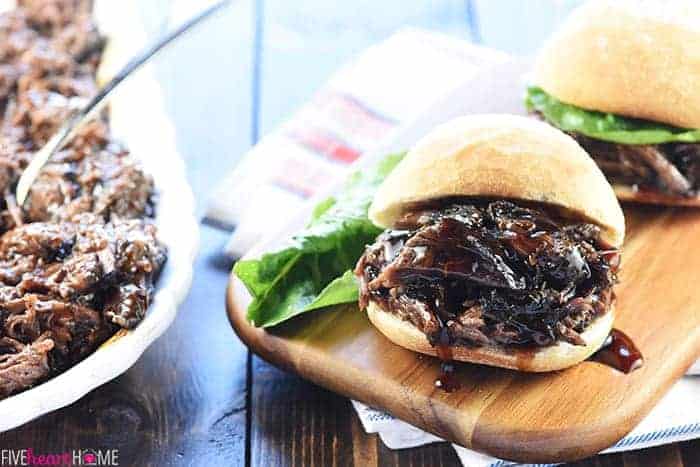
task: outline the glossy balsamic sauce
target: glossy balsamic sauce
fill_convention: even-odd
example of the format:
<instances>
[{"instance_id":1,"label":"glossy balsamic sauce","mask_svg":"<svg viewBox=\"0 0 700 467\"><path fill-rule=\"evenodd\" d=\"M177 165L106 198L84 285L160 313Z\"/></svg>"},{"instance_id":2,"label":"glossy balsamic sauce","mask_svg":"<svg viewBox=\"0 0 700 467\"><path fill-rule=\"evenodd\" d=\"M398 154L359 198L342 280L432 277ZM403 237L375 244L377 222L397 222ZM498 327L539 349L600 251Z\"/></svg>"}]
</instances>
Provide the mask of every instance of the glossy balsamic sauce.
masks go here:
<instances>
[{"instance_id":1,"label":"glossy balsamic sauce","mask_svg":"<svg viewBox=\"0 0 700 467\"><path fill-rule=\"evenodd\" d=\"M643 356L630 337L619 330L613 329L599 350L588 359L611 367L627 374L643 366ZM436 348L437 354L441 362L439 375L435 382L435 386L447 392L452 392L460 389L460 384L457 378L449 336L446 328L442 328Z\"/></svg>"},{"instance_id":2,"label":"glossy balsamic sauce","mask_svg":"<svg viewBox=\"0 0 700 467\"><path fill-rule=\"evenodd\" d=\"M500 345L529 346L545 346L554 344L560 339L576 344L581 344L574 326L577 321L586 322L609 308L620 252L601 240L599 227L558 218L559 213L541 207L537 209L507 201L465 200L452 202L443 200L440 204L415 206L395 223L396 230L387 230L365 251L354 272L361 280L360 306L365 307L373 300L384 310L397 315L419 328L436 348L439 344L441 329L451 320L450 332L464 341L464 345L480 346L492 342ZM464 324L455 319L471 309L483 321L469 320ZM570 327L564 319L571 315L577 316Z\"/></svg>"},{"instance_id":3,"label":"glossy balsamic sauce","mask_svg":"<svg viewBox=\"0 0 700 467\"><path fill-rule=\"evenodd\" d=\"M589 358L589 359L606 365L625 373L629 373L639 368L643 365L643 356L629 337L621 331L613 329L599 350Z\"/></svg>"},{"instance_id":4,"label":"glossy balsamic sauce","mask_svg":"<svg viewBox=\"0 0 700 467\"><path fill-rule=\"evenodd\" d=\"M447 328L443 327L441 330L438 344L435 346L439 359L441 360L440 373L435 382L435 386L447 392L452 392L457 390L461 387L456 376L455 367L453 360L452 350L450 346L450 340Z\"/></svg>"}]
</instances>

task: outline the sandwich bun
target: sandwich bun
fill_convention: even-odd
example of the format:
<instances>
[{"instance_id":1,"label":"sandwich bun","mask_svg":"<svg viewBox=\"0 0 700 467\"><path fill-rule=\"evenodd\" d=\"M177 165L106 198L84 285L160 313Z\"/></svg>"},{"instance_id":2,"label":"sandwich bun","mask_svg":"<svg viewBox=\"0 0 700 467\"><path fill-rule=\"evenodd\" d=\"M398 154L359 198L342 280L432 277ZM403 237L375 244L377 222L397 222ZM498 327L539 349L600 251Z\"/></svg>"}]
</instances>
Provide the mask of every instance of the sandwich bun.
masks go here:
<instances>
[{"instance_id":1,"label":"sandwich bun","mask_svg":"<svg viewBox=\"0 0 700 467\"><path fill-rule=\"evenodd\" d=\"M615 247L621 246L625 232L624 216L614 192L597 165L571 137L543 122L530 118L512 115L476 115L458 118L439 126L417 143L380 186L369 209L369 218L377 225L388 228L416 203L455 197L475 197L520 200L545 204L557 208L563 216L580 221L590 222L601 227L601 239Z\"/></svg>"},{"instance_id":2,"label":"sandwich bun","mask_svg":"<svg viewBox=\"0 0 700 467\"><path fill-rule=\"evenodd\" d=\"M573 12L542 49L535 64L533 81L547 92L560 100L583 108L660 122L684 128L700 128L700 0L595 0L585 4Z\"/></svg>"},{"instance_id":3,"label":"sandwich bun","mask_svg":"<svg viewBox=\"0 0 700 467\"><path fill-rule=\"evenodd\" d=\"M389 229L407 211L418 203L450 198L479 198L519 200L545 204L558 210L562 216L579 221L591 222L600 226L602 240L617 248L622 245L625 232L624 216L613 190L596 164L572 138L548 124L531 118L509 115L482 115L461 117L439 126L417 143L380 186L369 210L369 217L376 224ZM580 335L586 345L575 345L562 341L546 346L507 346L495 344L476 346L451 345L452 357L456 360L533 372L554 371L579 363L600 348L612 329L614 311L612 303L607 311L595 319ZM437 350L419 328L384 309L370 298L367 308L368 317L374 326L394 343L416 352L436 356Z\"/></svg>"},{"instance_id":4,"label":"sandwich bun","mask_svg":"<svg viewBox=\"0 0 700 467\"><path fill-rule=\"evenodd\" d=\"M500 367L529 372L544 372L558 370L573 366L589 357L601 347L612 329L614 318L614 305L607 312L594 320L580 335L586 345L574 345L561 341L549 346L520 348L516 346L468 346L454 345L450 346L453 360ZM366 310L369 319L374 326L393 343L413 351L432 356L438 356L436 347L432 346L423 332L411 323L383 310L374 302L370 302Z\"/></svg>"}]
</instances>

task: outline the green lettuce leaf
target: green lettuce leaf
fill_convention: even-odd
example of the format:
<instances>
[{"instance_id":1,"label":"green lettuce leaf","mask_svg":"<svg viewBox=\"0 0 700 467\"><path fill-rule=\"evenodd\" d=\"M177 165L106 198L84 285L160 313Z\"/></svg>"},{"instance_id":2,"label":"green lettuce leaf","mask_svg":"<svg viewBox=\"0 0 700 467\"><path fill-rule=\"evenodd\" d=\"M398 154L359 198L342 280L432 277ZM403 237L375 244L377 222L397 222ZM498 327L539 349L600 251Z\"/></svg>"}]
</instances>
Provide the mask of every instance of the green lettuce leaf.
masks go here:
<instances>
[{"instance_id":1,"label":"green lettuce leaf","mask_svg":"<svg viewBox=\"0 0 700 467\"><path fill-rule=\"evenodd\" d=\"M341 276L336 278L323 289L314 300L306 307L306 311L344 303L350 303L358 301L359 295L359 282L357 278L354 274L353 270L348 270Z\"/></svg>"},{"instance_id":2,"label":"green lettuce leaf","mask_svg":"<svg viewBox=\"0 0 700 467\"><path fill-rule=\"evenodd\" d=\"M376 165L352 174L341 192L317 205L306 228L291 238L285 247L275 252L265 254L259 259L243 260L236 263L234 273L239 277L253 297L247 313L248 320L258 327L274 326L299 314L327 306L357 301L358 297L357 286L352 270L367 244L371 243L382 230L368 219L367 212L377 188L403 157L402 154L388 156Z\"/></svg>"},{"instance_id":3,"label":"green lettuce leaf","mask_svg":"<svg viewBox=\"0 0 700 467\"><path fill-rule=\"evenodd\" d=\"M561 102L538 87L528 87L525 103L529 111L539 111L549 123L564 131L579 133L600 140L623 144L635 145L658 144L673 142L695 143L700 141L700 130L690 130L644 120L628 118L613 114L586 110L579 107Z\"/></svg>"}]
</instances>

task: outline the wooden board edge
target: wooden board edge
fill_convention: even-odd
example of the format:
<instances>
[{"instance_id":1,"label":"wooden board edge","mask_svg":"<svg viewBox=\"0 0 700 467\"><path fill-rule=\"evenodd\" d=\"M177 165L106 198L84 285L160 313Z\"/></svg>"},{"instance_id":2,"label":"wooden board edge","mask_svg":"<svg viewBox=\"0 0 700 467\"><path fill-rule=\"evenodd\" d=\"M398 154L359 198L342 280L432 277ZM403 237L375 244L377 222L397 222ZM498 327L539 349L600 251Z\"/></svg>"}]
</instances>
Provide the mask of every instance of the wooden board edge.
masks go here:
<instances>
[{"instance_id":1,"label":"wooden board edge","mask_svg":"<svg viewBox=\"0 0 700 467\"><path fill-rule=\"evenodd\" d=\"M398 382L393 386L384 389L384 393L378 393L371 381L363 381L362 372L358 370L354 375L359 383L357 392L350 393L330 372L318 371L311 371L301 364L306 358L303 349L295 349L299 352L292 352L282 344L283 339L267 333L264 329L252 327L246 319L246 308L250 297L241 281L232 272L226 291L226 303L227 315L235 333L251 351L269 363L283 370L295 373L303 378L348 398L360 401L370 406L377 407L381 405L381 409L415 426L466 447L471 447L470 433L449 431L449 427L445 426L446 431L437 433L420 418L421 414L427 412L434 416L441 413L448 413L452 408L438 402L432 403L428 402L424 411L417 411L415 406L410 403L410 396L407 391L400 391L401 386ZM396 401L392 408L379 403L383 395L385 399L393 397ZM236 295L236 290L246 295L243 299ZM401 392L398 399L393 391Z\"/></svg>"},{"instance_id":2,"label":"wooden board edge","mask_svg":"<svg viewBox=\"0 0 700 467\"><path fill-rule=\"evenodd\" d=\"M681 377L693 363L692 358L688 357L687 367L669 373L655 395L647 398L640 404L627 403L608 418L584 429L555 430L547 431L542 437L542 431L522 431L504 432L500 426L492 430L487 426L477 424L473 433L464 433L449 431L437 433L417 416L412 416L410 411L401 412L384 407L380 408L409 423L459 445L499 458L517 462L540 463L572 462L595 455L613 445L631 431L651 410L675 381ZM304 359L304 355L293 355L281 345L271 346L265 345L264 340L267 334L265 330L251 326L244 317L250 297L241 281L231 272L226 292L226 311L234 332L251 351L276 367L292 372L319 385L349 398L358 400L371 406L376 406L370 393L349 393L331 377L323 372L310 371L297 363ZM436 407L430 407L436 415L442 411ZM236 295L238 290L247 297ZM271 342L281 338L273 336Z\"/></svg>"}]
</instances>

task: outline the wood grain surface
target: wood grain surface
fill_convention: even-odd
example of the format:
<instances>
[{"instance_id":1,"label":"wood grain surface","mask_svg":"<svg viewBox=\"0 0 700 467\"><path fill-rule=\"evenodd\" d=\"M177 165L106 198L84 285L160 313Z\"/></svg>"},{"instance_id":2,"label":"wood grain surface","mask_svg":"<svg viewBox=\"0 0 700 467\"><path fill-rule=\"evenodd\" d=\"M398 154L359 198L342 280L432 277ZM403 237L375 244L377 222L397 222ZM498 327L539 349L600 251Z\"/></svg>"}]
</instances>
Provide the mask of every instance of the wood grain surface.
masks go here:
<instances>
[{"instance_id":1,"label":"wood grain surface","mask_svg":"<svg viewBox=\"0 0 700 467\"><path fill-rule=\"evenodd\" d=\"M231 264L220 255L229 234L203 225L193 288L170 330L124 375L99 388L71 406L0 435L0 449L32 448L37 452L49 453L90 447L118 449L121 466L345 466L460 466L454 450L446 443L398 451L389 450L376 435L365 435L348 399L252 356L232 331L226 319L224 293ZM573 1L468 0L360 0L353 2L262 0L240 0L158 58L156 64L169 112L177 128L178 148L188 162L188 176L202 212L210 192L261 134L269 132L307 100L335 69L361 50L406 25L424 27L517 53L531 54ZM578 467L700 467L700 440L635 452L593 457L571 465ZM157 35L185 4L200 4L189 0L151 0L138 2L151 34Z\"/></svg>"},{"instance_id":2,"label":"wood grain surface","mask_svg":"<svg viewBox=\"0 0 700 467\"><path fill-rule=\"evenodd\" d=\"M233 274L228 293L229 316L238 335L252 350L271 362L342 394L388 411L398 417L448 440L498 457L525 462L559 462L584 458L609 447L632 429L649 411L675 380L682 376L700 354L700 311L695 299L697 270L700 266L700 250L686 248L700 235L700 212L692 210L639 207L625 209L628 228L619 285L616 289L618 296L616 326L633 338L645 357L645 366L628 375L594 362L586 362L564 371L545 374L529 374L469 364L457 364L460 389L450 394L434 387L440 361L405 350L393 344L371 326L365 315L354 306L344 306L309 314L268 331L252 327L244 318L250 297L241 282ZM267 248L261 245L249 254L254 258Z\"/></svg>"}]
</instances>

